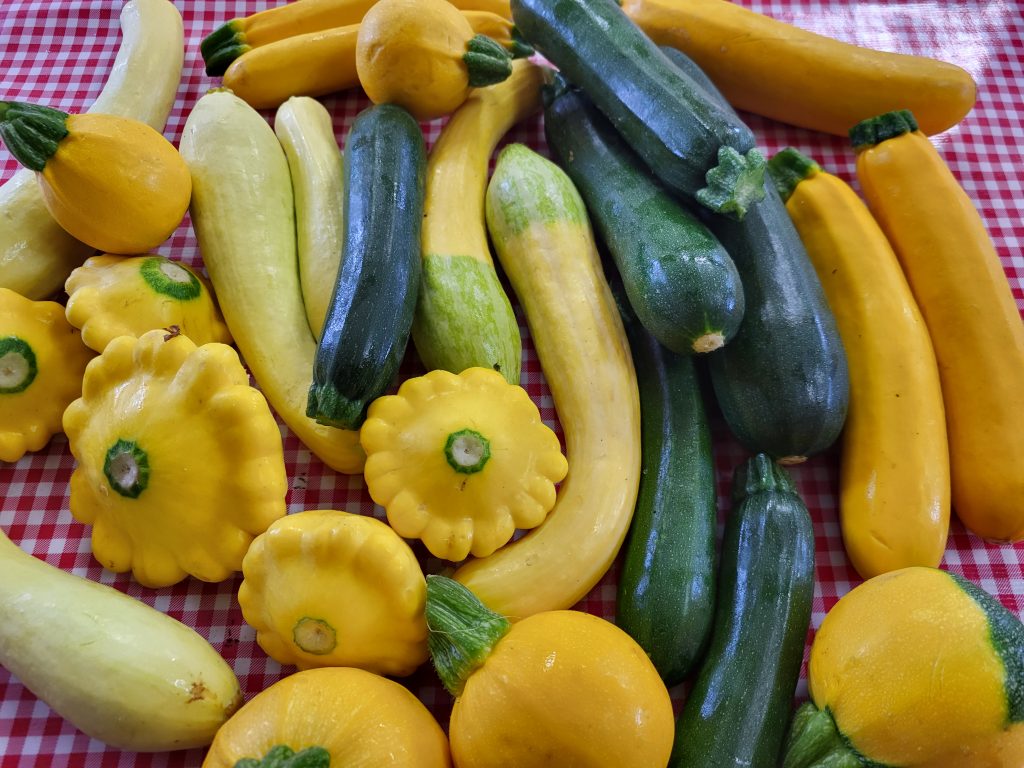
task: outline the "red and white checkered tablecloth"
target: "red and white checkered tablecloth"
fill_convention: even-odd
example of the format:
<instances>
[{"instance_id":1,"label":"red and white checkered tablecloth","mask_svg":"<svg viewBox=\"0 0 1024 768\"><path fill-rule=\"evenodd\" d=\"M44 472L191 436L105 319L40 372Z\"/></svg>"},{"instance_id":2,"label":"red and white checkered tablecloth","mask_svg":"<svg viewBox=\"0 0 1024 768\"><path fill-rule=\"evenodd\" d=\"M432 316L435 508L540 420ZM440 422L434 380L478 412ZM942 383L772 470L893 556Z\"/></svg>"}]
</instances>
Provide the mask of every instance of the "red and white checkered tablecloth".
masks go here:
<instances>
[{"instance_id":1,"label":"red and white checkered tablecloth","mask_svg":"<svg viewBox=\"0 0 1024 768\"><path fill-rule=\"evenodd\" d=\"M1020 308L1024 302L1024 2L977 0L871 3L818 0L740 0L753 9L815 31L874 48L927 55L956 63L970 71L979 85L977 104L966 120L933 140L981 212L1002 260ZM235 598L241 576L215 585L189 579L170 589L148 589L100 567L90 554L89 531L68 513L68 480L74 464L64 436L56 436L45 449L14 464L0 463L0 525L21 548L63 569L114 586L199 630L233 666L248 698L291 671L266 658L242 617ZM0 5L0 99L43 103L71 112L83 111L100 91L120 43L119 0L1 0ZM4 670L0 668L0 768L84 766L200 766L204 750L151 754L121 753L83 735L62 720ZM791 470L814 519L817 542L817 575L812 624L817 628L827 610L859 581L844 552L836 516L837 456L835 449ZM1017 615L1024 617L1024 546L987 545L954 521L943 566L975 581ZM190 107L216 80L203 74L199 40L221 22L277 4L274 0L174 0L184 18L186 47L184 76L164 134L177 144ZM329 470L282 426L290 485L288 511L328 507L384 517L370 499L360 476L348 477ZM831 171L854 183L854 157L845 140L747 116L763 148L772 154L788 144L806 152ZM747 456L717 417L714 422L720 513L726 512L731 472ZM539 405L546 422L557 428L556 415L520 311L525 346L522 383ZM451 702L427 664L406 683L446 725ZM340 143L355 116L368 103L360 91L322 99L332 114ZM608 619L614 616L616 567L578 606ZM201 266L195 239L187 220L157 252ZM546 153L540 117L513 130L506 141L520 141ZM9 178L18 166L6 149L0 149L0 182ZM402 372L411 376L423 370L410 353ZM429 144L438 136L440 120L424 126ZM681 687L672 691L678 706L685 692ZM797 695L806 696L806 684L802 678Z\"/></svg>"}]
</instances>

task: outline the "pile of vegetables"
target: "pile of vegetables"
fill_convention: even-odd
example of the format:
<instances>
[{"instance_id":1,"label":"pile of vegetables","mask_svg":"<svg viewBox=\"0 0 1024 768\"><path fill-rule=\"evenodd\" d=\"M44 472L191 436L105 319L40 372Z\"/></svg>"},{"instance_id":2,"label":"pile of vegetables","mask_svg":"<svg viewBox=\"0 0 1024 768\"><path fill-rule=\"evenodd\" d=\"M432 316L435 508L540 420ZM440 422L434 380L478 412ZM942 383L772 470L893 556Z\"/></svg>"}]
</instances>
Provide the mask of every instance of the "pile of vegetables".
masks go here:
<instances>
[{"instance_id":1,"label":"pile of vegetables","mask_svg":"<svg viewBox=\"0 0 1024 768\"><path fill-rule=\"evenodd\" d=\"M177 148L160 133L180 78L181 18L168 0L129 0L119 67L90 112L71 115L44 105L0 100L0 140L27 170L0 189L0 289L0 461L15 462L63 432L74 460L68 513L91 528L91 554L105 568L153 589L240 577L236 605L266 657L293 670L246 701L234 671L209 641L147 604L29 557L0 533L0 663L76 728L120 750L207 749L204 766L583 766L589 768L1020 766L1024 761L1024 624L972 581L939 569L953 513L978 536L1010 543L1024 538L1024 326L983 220L926 135L954 126L974 104L974 80L954 64L855 48L714 0L296 0L216 27L198 46L208 74L223 81L192 104ZM839 516L848 559L864 581L836 604L811 640L807 703L794 709L815 588L815 527L790 468L831 450L839 456ZM383 513L291 508L282 424L331 471L356 476ZM862 194L792 147L767 159L737 108L849 138ZM711 405L750 456L732 469L731 498L720 540ZM523 348L518 307L557 414L558 434L520 383ZM453 701L446 727L400 682L429 663ZM357 86L369 100L339 142L322 96ZM610 573L617 573L615 623L573 608ZM187 216L200 250L193 265L154 252ZM551 158L516 141L497 149L515 124L542 115ZM851 97L812 86L809 55L817 78L850 83ZM431 148L420 123L446 118ZM685 682L687 696L674 714L671 688ZM771 89L745 75L767 64Z\"/></svg>"}]
</instances>

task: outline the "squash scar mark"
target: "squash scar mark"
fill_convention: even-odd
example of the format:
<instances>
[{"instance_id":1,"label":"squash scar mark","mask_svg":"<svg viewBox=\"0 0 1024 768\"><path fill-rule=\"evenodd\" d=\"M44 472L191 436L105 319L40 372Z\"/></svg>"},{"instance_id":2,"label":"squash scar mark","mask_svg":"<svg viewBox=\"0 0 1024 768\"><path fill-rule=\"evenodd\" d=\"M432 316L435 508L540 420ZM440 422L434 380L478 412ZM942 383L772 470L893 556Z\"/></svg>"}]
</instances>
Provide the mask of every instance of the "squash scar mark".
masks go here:
<instances>
[{"instance_id":1,"label":"squash scar mark","mask_svg":"<svg viewBox=\"0 0 1024 768\"><path fill-rule=\"evenodd\" d=\"M207 688L202 681L196 681L191 684L189 692L189 697L186 703L203 700L207 697Z\"/></svg>"}]
</instances>

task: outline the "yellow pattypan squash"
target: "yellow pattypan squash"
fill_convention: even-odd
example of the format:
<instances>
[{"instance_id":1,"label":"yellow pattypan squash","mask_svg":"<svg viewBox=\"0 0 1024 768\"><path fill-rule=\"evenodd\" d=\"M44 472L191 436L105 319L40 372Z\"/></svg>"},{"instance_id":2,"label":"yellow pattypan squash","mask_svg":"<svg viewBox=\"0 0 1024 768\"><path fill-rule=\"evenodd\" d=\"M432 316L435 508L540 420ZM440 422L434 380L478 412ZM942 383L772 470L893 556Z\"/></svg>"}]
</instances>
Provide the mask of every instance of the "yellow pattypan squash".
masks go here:
<instances>
[{"instance_id":1,"label":"yellow pattypan squash","mask_svg":"<svg viewBox=\"0 0 1024 768\"><path fill-rule=\"evenodd\" d=\"M243 766L280 765L291 752L304 755L289 766L349 768L450 768L451 760L446 735L427 707L409 690L397 682L357 668L317 668L293 673L256 694L219 729L203 762L203 768L239 768Z\"/></svg>"},{"instance_id":2,"label":"yellow pattypan squash","mask_svg":"<svg viewBox=\"0 0 1024 768\"><path fill-rule=\"evenodd\" d=\"M427 659L424 574L412 550L390 527L375 518L339 511L321 510L294 513L278 520L253 542L243 562L243 578L238 597L244 618L257 632L257 642L272 659L302 669L329 666L352 666L383 674L402 676L410 674Z\"/></svg>"},{"instance_id":3,"label":"yellow pattypan squash","mask_svg":"<svg viewBox=\"0 0 1024 768\"><path fill-rule=\"evenodd\" d=\"M148 587L170 586L189 575L211 582L223 580L241 568L242 560L253 538L286 513L287 480L280 429L263 395L252 386L234 348L216 343L199 346L184 336L153 329L137 339L126 335L114 339L86 370L81 397L69 405L62 420L77 465L70 480L70 511L77 520L92 525L92 551L101 564L117 573L131 570L137 581Z\"/></svg>"},{"instance_id":4,"label":"yellow pattypan squash","mask_svg":"<svg viewBox=\"0 0 1024 768\"><path fill-rule=\"evenodd\" d=\"M569 468L555 433L541 421L539 411L523 388L508 383L502 375L487 368L470 368L457 375L440 369L403 382L396 395L380 397L371 404L359 437L367 457L364 474L371 497L385 508L389 523L404 538L420 538L434 556L457 562L471 554L484 558L509 541L517 528L526 529L539 526L555 503L557 483L564 478Z\"/></svg>"},{"instance_id":5,"label":"yellow pattypan squash","mask_svg":"<svg viewBox=\"0 0 1024 768\"><path fill-rule=\"evenodd\" d=\"M112 339L122 335L140 336L149 330L175 327L198 345L214 342L231 344L231 336L215 302L208 282L187 266L158 255L127 257L106 254L91 257L73 271L64 285L68 296L66 316L70 323L81 330L83 342L92 349L100 353Z\"/></svg>"},{"instance_id":6,"label":"yellow pattypan squash","mask_svg":"<svg viewBox=\"0 0 1024 768\"><path fill-rule=\"evenodd\" d=\"M62 415L68 404L80 395L85 367L94 354L82 342L79 332L66 321L62 305L51 301L33 301L9 289L0 287L0 461L15 462L27 452L40 450L62 427Z\"/></svg>"},{"instance_id":7,"label":"yellow pattypan squash","mask_svg":"<svg viewBox=\"0 0 1024 768\"><path fill-rule=\"evenodd\" d=\"M170 236L183 219L191 198L191 173L175 147L163 135L145 123L130 118L96 113L71 114L39 105L0 101L0 137L20 164L36 172L44 204L57 223L73 237L100 251L123 254L147 253Z\"/></svg>"}]
</instances>

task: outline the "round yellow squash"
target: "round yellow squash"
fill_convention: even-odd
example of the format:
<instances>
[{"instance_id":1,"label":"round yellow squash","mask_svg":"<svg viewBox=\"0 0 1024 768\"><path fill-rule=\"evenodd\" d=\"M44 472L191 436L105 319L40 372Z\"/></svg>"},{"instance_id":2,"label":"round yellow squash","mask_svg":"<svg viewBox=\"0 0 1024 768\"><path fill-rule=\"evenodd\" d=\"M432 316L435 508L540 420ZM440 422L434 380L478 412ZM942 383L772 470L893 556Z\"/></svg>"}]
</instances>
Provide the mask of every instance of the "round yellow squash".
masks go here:
<instances>
[{"instance_id":1,"label":"round yellow squash","mask_svg":"<svg viewBox=\"0 0 1024 768\"><path fill-rule=\"evenodd\" d=\"M298 672L275 683L252 698L219 729L203 763L203 768L232 768L243 758L262 759L273 747L284 746L297 752L318 746L329 754L330 765L340 768L448 768L451 764L448 744L443 730L423 704L407 689L398 683L361 669L340 667L321 667Z\"/></svg>"},{"instance_id":2,"label":"round yellow squash","mask_svg":"<svg viewBox=\"0 0 1024 768\"><path fill-rule=\"evenodd\" d=\"M840 758L903 768L1018 768L1024 764L1024 625L1000 603L971 581L939 569L915 566L875 576L845 595L826 616L816 634L810 653L808 683L812 701L796 713L783 768L807 768L864 763L835 761Z\"/></svg>"}]
</instances>

